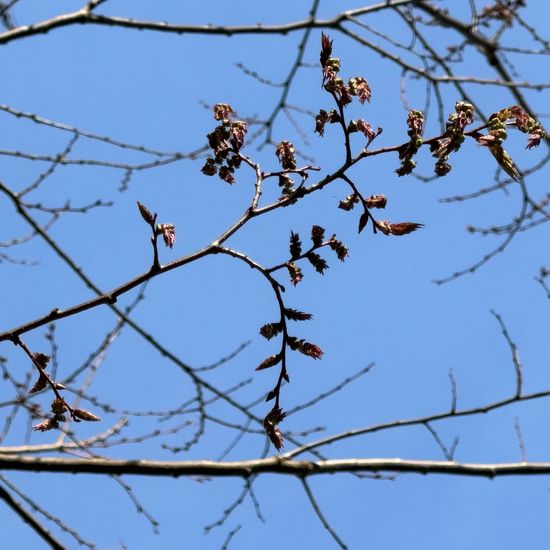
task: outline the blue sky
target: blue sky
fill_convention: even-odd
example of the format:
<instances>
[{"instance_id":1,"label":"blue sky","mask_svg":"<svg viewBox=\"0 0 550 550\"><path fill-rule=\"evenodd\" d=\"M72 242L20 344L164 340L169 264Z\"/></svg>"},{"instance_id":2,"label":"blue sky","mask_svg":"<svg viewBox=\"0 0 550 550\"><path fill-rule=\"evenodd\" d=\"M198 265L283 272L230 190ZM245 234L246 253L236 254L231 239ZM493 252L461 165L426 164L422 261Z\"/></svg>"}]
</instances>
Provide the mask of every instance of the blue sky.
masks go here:
<instances>
[{"instance_id":1,"label":"blue sky","mask_svg":"<svg viewBox=\"0 0 550 550\"><path fill-rule=\"evenodd\" d=\"M357 230L359 213L340 210L337 203L350 192L341 181L293 206L255 220L227 243L269 267L287 259L290 230L300 232L305 242L314 223L337 235L351 250L345 264L323 250L330 266L323 278L304 264L304 281L294 289L282 274L287 306L313 313L315 319L292 327L296 334L320 345L325 353L321 362L292 354L289 365L292 382L283 389L283 408L290 409L329 389L371 362L376 365L368 374L324 402L289 417L281 427L295 432L323 425L327 434L381 422L446 411L450 404L449 368L456 374L459 408L483 405L513 394L515 379L510 353L491 308L502 316L519 349L525 369L525 392L549 389L547 322L548 300L534 279L541 265L548 265L546 224L517 236L506 250L476 272L439 287L432 282L473 264L500 243L497 238L467 234L464 227L508 223L519 210L521 197L518 186L471 201L446 204L440 198L469 193L492 184L496 166L490 154L471 141L452 157L453 170L447 177L426 183L410 176L398 179L396 154L368 159L349 172L365 195L385 193L389 204L380 219L425 223L423 230L397 239ZM0 49L3 74L0 103L103 135L165 151L191 151L201 146L215 122L203 103L229 102L241 117L267 118L278 101L282 89L263 85L236 68L238 62L274 82L285 80L302 34L227 37L163 34L105 27L77 26L7 44ZM204 536L203 527L215 521L242 490L240 479L127 479L144 506L161 522L158 536L116 483L99 477L12 473L7 477L101 548L220 548L230 529L243 525L232 541L232 548L331 548L334 543L317 519L297 479L265 475L254 486L266 523L257 520L249 497L222 526ZM458 477L403 475L392 481L359 480L349 475L313 478L310 483L327 518L350 548L496 548L539 547L548 536L549 481L543 477L484 480ZM135 173L125 192L119 190L124 171L99 167L62 166L33 195L32 201L53 205L113 201L112 207L65 215L49 232L102 289L112 288L150 268L150 239L134 203L139 200L177 228L176 247L160 250L163 264L209 243L240 215L251 197L253 178L242 168L233 187L201 173L199 159ZM257 273L227 257L212 257L154 279L132 317L185 362L195 367L211 364L246 341L251 344L233 360L203 376L222 390L250 377L254 380L235 395L246 404L272 388L277 374L253 369L279 345L260 338L258 327L276 320L277 308L271 289ZM193 396L193 386L183 374L127 328L109 349L89 393L121 409L166 410ZM0 330L6 330L58 307L67 307L93 297L89 289L38 239L8 251L13 257L40 262L34 267L1 263ZM467 462L514 462L521 458L513 422L519 417L529 460L549 460L548 403L542 399L479 416L433 424L447 443L460 436L455 460ZM350 107L350 115L384 128L376 148L406 142L406 112L400 98L401 70L341 34L329 31L345 77L365 75L374 91L370 105ZM216 2L186 3L111 0L103 13L184 23L271 24L304 19L309 9L308 2L240 2L238 8ZM413 426L356 438L322 449L328 457L444 458L426 428ZM59 372L65 376L85 361L117 319L106 307L58 322ZM342 141L336 127L328 127L324 139L313 133L312 119L297 112L296 119L308 138L306 143L282 114L275 123L273 139L289 139L327 174L344 160ZM0 113L2 149L54 156L67 145L71 135ZM217 459L234 437L233 432L210 423L201 444L177 456L159 447L159 441L105 450L105 456L165 459ZM292 85L288 103L312 111L333 106L320 86L320 68L302 67ZM0 156L1 181L14 190L22 189L44 171L48 164ZM2 504L0 548L41 548L41 541ZM145 156L80 138L69 158L98 158L114 162L142 162ZM14 12L19 25L81 7L79 2L58 2L55 6L22 0ZM466 89L487 114L516 103L505 88L466 84ZM0 242L29 231L5 196L0 197ZM544 158L546 146L525 152L525 135L511 131L506 147L522 169ZM544 56L512 56L522 80L545 81ZM399 18L375 15L364 21L408 44L409 33ZM226 458L235 460L260 457L266 441L260 436L247 436ZM471 47L456 74L495 77ZM20 379L29 363L21 350L2 342L0 352ZM259 141L245 150L267 170L278 169L272 146L257 149ZM405 90L411 107L425 108L425 85L408 77ZM548 113L548 93L525 90L524 95L537 112ZM108 415L100 425L74 427L79 437L94 435L117 421L120 415ZM20 414L3 446L25 442L26 423ZM26 335L25 341L34 351L48 351L44 327ZM534 198L545 195L546 168L526 180ZM129 437L157 428L155 419L130 418ZM320 31L313 31L304 56L306 64L318 63ZM418 154L418 174L431 175L434 161L426 150ZM213 414L232 422L244 421L227 405L213 405ZM435 29L432 44L438 51L459 38ZM320 2L319 17L327 19L345 7L343 3ZM546 15L540 2L522 12L534 26ZM461 97L449 87L442 89L446 116ZM432 101L425 136L439 133L436 108ZM528 47L527 35L514 29L503 43ZM55 442L57 433L32 433L31 444ZM274 182L265 185L264 205L278 197ZM176 446L194 427L160 441ZM0 384L0 402L13 398L11 385ZM262 403L253 410L261 417L269 411ZM120 299L122 307L132 301L135 292ZM47 408L48 396L36 398Z\"/></svg>"}]
</instances>

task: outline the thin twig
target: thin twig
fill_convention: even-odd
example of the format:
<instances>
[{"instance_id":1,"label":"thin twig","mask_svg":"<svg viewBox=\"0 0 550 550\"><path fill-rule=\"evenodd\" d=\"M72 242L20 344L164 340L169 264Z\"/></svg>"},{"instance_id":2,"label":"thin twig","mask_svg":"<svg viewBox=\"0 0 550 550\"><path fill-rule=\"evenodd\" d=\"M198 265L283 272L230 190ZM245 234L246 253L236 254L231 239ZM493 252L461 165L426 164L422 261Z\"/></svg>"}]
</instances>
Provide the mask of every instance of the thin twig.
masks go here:
<instances>
[{"instance_id":1,"label":"thin twig","mask_svg":"<svg viewBox=\"0 0 550 550\"><path fill-rule=\"evenodd\" d=\"M520 450L521 460L523 462L527 462L527 455L525 443L520 425L519 418L515 416L514 422L514 426Z\"/></svg>"},{"instance_id":2,"label":"thin twig","mask_svg":"<svg viewBox=\"0 0 550 550\"><path fill-rule=\"evenodd\" d=\"M496 318L501 328L503 334L509 346L512 357L516 378L516 395L518 398L521 396L523 384L523 367L520 360L518 350L516 344L512 339L502 318L495 310L491 310L491 314Z\"/></svg>"},{"instance_id":3,"label":"thin twig","mask_svg":"<svg viewBox=\"0 0 550 550\"><path fill-rule=\"evenodd\" d=\"M300 478L301 483L313 509L316 515L317 515L323 526L329 533L339 547L344 550L347 550L347 546L341 539L336 532L332 527L322 512L308 483L305 478Z\"/></svg>"},{"instance_id":4,"label":"thin twig","mask_svg":"<svg viewBox=\"0 0 550 550\"><path fill-rule=\"evenodd\" d=\"M231 541L236 534L241 528L242 527L241 525L237 525L236 527L229 532L221 548L221 550L227 550Z\"/></svg>"}]
</instances>

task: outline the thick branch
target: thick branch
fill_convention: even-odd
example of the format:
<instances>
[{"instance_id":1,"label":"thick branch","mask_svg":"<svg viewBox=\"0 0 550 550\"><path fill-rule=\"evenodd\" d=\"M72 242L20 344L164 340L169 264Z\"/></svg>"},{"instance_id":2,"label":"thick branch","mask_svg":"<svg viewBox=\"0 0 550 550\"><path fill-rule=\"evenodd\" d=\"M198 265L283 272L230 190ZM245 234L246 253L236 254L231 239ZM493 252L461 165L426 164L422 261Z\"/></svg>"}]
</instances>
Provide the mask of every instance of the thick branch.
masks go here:
<instances>
[{"instance_id":1,"label":"thick branch","mask_svg":"<svg viewBox=\"0 0 550 550\"><path fill-rule=\"evenodd\" d=\"M23 457L13 456L0 456L0 470L112 475L135 475L169 477L192 476L227 477L247 477L258 474L271 473L303 477L315 475L348 472L396 472L426 474L443 474L492 478L500 476L519 475L550 475L550 462L524 462L488 464L482 463L460 463L447 461L411 460L396 458L344 459L313 461L284 460L277 456L264 459L234 462L198 461L183 461L111 460L100 458L87 459L73 458Z\"/></svg>"}]
</instances>

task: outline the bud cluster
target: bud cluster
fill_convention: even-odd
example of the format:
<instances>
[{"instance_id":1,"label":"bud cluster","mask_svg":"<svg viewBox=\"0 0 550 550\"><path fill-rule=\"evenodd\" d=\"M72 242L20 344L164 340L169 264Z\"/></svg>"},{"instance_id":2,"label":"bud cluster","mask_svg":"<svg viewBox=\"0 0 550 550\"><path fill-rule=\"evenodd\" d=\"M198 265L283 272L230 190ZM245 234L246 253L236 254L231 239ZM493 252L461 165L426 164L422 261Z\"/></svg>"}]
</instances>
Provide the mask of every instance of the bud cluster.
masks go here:
<instances>
[{"instance_id":1,"label":"bud cluster","mask_svg":"<svg viewBox=\"0 0 550 550\"><path fill-rule=\"evenodd\" d=\"M294 187L294 180L284 171L296 171L297 165L295 155L295 148L291 142L283 140L276 147L275 152L283 169L283 172L279 174L278 184L282 189L282 194L279 200L281 200L295 196L294 200L285 202L285 206L287 206L294 203L299 196L295 194L297 191ZM304 180L308 175L304 172L300 172Z\"/></svg>"},{"instance_id":2,"label":"bud cluster","mask_svg":"<svg viewBox=\"0 0 550 550\"><path fill-rule=\"evenodd\" d=\"M323 242L325 234L325 229L319 226L315 225L313 225L311 231L311 239L314 246L317 247L321 246Z\"/></svg>"},{"instance_id":3,"label":"bud cluster","mask_svg":"<svg viewBox=\"0 0 550 550\"><path fill-rule=\"evenodd\" d=\"M167 247L172 248L175 242L175 226L172 224L165 223L167 224L157 224L155 230L157 235L162 235L164 242Z\"/></svg>"},{"instance_id":4,"label":"bud cluster","mask_svg":"<svg viewBox=\"0 0 550 550\"><path fill-rule=\"evenodd\" d=\"M278 335L283 329L283 324L280 322L276 323L270 323L266 324L261 327L259 332L262 336L268 340Z\"/></svg>"},{"instance_id":5,"label":"bud cluster","mask_svg":"<svg viewBox=\"0 0 550 550\"><path fill-rule=\"evenodd\" d=\"M302 352L301 353L314 359L321 359L324 353L318 345L314 344L308 342L303 339L299 339L290 335L288 338L288 344L291 350Z\"/></svg>"},{"instance_id":6,"label":"bud cluster","mask_svg":"<svg viewBox=\"0 0 550 550\"><path fill-rule=\"evenodd\" d=\"M57 398L52 401L51 406L52 416L47 417L39 423L33 426L33 430L43 432L59 428L59 424L66 421L65 412L69 410L68 406L62 398ZM99 417L87 410L78 408L70 410L72 418L75 422L86 421L96 422L101 420Z\"/></svg>"},{"instance_id":7,"label":"bud cluster","mask_svg":"<svg viewBox=\"0 0 550 550\"><path fill-rule=\"evenodd\" d=\"M168 223L156 224L157 214L152 214L148 208L143 204L137 200L137 204L140 214L145 222L149 225L152 233L151 241L153 248L154 255L153 262L153 269L158 270L160 267L157 242L159 236L162 236L164 242L167 247L173 248L176 238L176 234L175 225Z\"/></svg>"},{"instance_id":8,"label":"bud cluster","mask_svg":"<svg viewBox=\"0 0 550 550\"><path fill-rule=\"evenodd\" d=\"M348 83L349 93L353 96L357 96L361 104L365 104L365 101L370 102L372 95L372 91L368 83L365 78L358 76L349 79Z\"/></svg>"},{"instance_id":9,"label":"bud cluster","mask_svg":"<svg viewBox=\"0 0 550 550\"><path fill-rule=\"evenodd\" d=\"M318 254L314 252L309 252L306 257L317 272L323 275L325 270L328 269L328 264L325 259L324 259Z\"/></svg>"},{"instance_id":10,"label":"bud cluster","mask_svg":"<svg viewBox=\"0 0 550 550\"><path fill-rule=\"evenodd\" d=\"M449 173L452 169L451 165L447 162L450 154L459 150L465 138L464 133L465 127L473 122L475 109L470 103L464 102L457 102L455 105L455 112L451 113L446 124L446 129L443 137L431 144L430 149L434 157L438 159L435 165L435 173L439 176L443 176Z\"/></svg>"},{"instance_id":11,"label":"bud cluster","mask_svg":"<svg viewBox=\"0 0 550 550\"><path fill-rule=\"evenodd\" d=\"M294 181L286 174L281 174L279 177L278 184L282 189L282 197L280 198L291 197L295 193L294 186Z\"/></svg>"},{"instance_id":12,"label":"bud cluster","mask_svg":"<svg viewBox=\"0 0 550 550\"><path fill-rule=\"evenodd\" d=\"M52 401L51 406L52 416L48 417L33 427L33 431L41 431L43 432L59 428L59 422L66 422L65 412L69 410L68 406L62 398L56 398ZM75 422L86 421L101 421L99 417L88 411L83 409L70 409L72 417Z\"/></svg>"},{"instance_id":13,"label":"bud cluster","mask_svg":"<svg viewBox=\"0 0 550 550\"><path fill-rule=\"evenodd\" d=\"M351 194L347 196L339 202L339 208L346 211L351 211L354 207L359 201L360 199L358 194L354 192L354 193Z\"/></svg>"},{"instance_id":14,"label":"bud cluster","mask_svg":"<svg viewBox=\"0 0 550 550\"><path fill-rule=\"evenodd\" d=\"M298 233L291 232L289 250L292 261L300 257L302 252L302 244Z\"/></svg>"},{"instance_id":15,"label":"bud cluster","mask_svg":"<svg viewBox=\"0 0 550 550\"><path fill-rule=\"evenodd\" d=\"M282 140L276 147L276 155L278 158L281 165L284 170L295 170L297 165L295 157L295 149L292 143L288 141Z\"/></svg>"},{"instance_id":16,"label":"bud cluster","mask_svg":"<svg viewBox=\"0 0 550 550\"><path fill-rule=\"evenodd\" d=\"M401 161L401 167L395 171L400 177L411 173L416 166L416 162L411 159L418 151L422 145L423 141L423 132L424 116L422 112L413 109L408 112L407 123L409 129L407 133L410 138L409 142L403 145L399 151L399 158Z\"/></svg>"},{"instance_id":17,"label":"bud cluster","mask_svg":"<svg viewBox=\"0 0 550 550\"><path fill-rule=\"evenodd\" d=\"M300 267L299 267L293 262L288 262L286 265L287 268L289 273L291 283L295 286L303 279L303 275Z\"/></svg>"},{"instance_id":18,"label":"bud cluster","mask_svg":"<svg viewBox=\"0 0 550 550\"><path fill-rule=\"evenodd\" d=\"M263 423L266 433L278 452L283 447L284 439L277 425L285 418L285 414L279 406L275 406L268 414L265 418Z\"/></svg>"},{"instance_id":19,"label":"bud cluster","mask_svg":"<svg viewBox=\"0 0 550 550\"><path fill-rule=\"evenodd\" d=\"M379 134L372 128L370 124L363 119L359 119L357 120L351 120L348 125L347 129L349 133L353 133L360 132L367 138L368 144Z\"/></svg>"},{"instance_id":20,"label":"bud cluster","mask_svg":"<svg viewBox=\"0 0 550 550\"><path fill-rule=\"evenodd\" d=\"M503 149L502 144L507 137L507 124L514 124L521 132L529 134L526 148L530 149L539 145L541 140L547 136L540 123L531 117L521 107L516 105L501 110L492 114L488 122L489 131L488 134L476 136L478 143L483 146L487 147L503 170L514 180L519 181L522 176L512 159L505 149Z\"/></svg>"},{"instance_id":21,"label":"bud cluster","mask_svg":"<svg viewBox=\"0 0 550 550\"><path fill-rule=\"evenodd\" d=\"M528 142L526 148L530 149L539 145L541 140L547 136L540 123L534 119L523 109L519 106L515 105L502 110L496 113L492 114L489 120L489 124L490 130L489 135L495 135L496 138L503 134L497 134L498 130L502 130L502 125L506 128L506 122L511 122L522 132L528 134ZM506 139L506 134L504 129L504 139Z\"/></svg>"},{"instance_id":22,"label":"bud cluster","mask_svg":"<svg viewBox=\"0 0 550 550\"><path fill-rule=\"evenodd\" d=\"M333 234L329 239L325 240L325 229L314 224L311 231L311 235L312 247L304 253L302 250L302 242L298 233L291 232L289 248L290 255L290 259L285 265L289 272L292 285L298 284L302 280L303 276L301 269L296 265L295 261L306 258L319 274L324 274L325 270L329 268L327 261L315 252L316 249L327 246L331 248L336 254L339 260L343 261L348 255L348 248L339 240Z\"/></svg>"},{"instance_id":23,"label":"bud cluster","mask_svg":"<svg viewBox=\"0 0 550 550\"><path fill-rule=\"evenodd\" d=\"M203 173L208 176L212 176L218 173L219 178L232 185L235 181L233 174L240 166L241 164L240 150L244 144L244 140L247 132L247 127L246 122L239 120L232 120L232 115L235 114L231 106L227 104L219 103L214 106L214 119L221 122L212 132L207 135L208 143L213 152L214 157L208 157L202 169Z\"/></svg>"},{"instance_id":24,"label":"bud cluster","mask_svg":"<svg viewBox=\"0 0 550 550\"><path fill-rule=\"evenodd\" d=\"M325 89L334 96L340 107L344 107L353 101L353 97L357 97L360 103L370 102L372 91L366 79L360 75L349 79L346 86L342 78L338 76L341 66L341 59L332 56L332 41L322 32L320 60L323 77L323 85ZM321 111L316 118L316 131L322 135L325 122L336 122L334 115L328 119L325 111Z\"/></svg>"},{"instance_id":25,"label":"bud cluster","mask_svg":"<svg viewBox=\"0 0 550 550\"><path fill-rule=\"evenodd\" d=\"M37 380L30 389L28 393L33 394L41 391L49 386L53 389L55 396L50 406L51 410L51 415L45 418L39 423L33 426L33 430L43 432L59 428L59 424L66 421L65 412L69 412L72 418L75 422L86 421L98 421L101 419L90 412L83 409L74 409L68 406L64 399L60 395L59 390L65 390L65 386L52 380L46 372L46 369L50 360L50 356L40 352L32 353L28 351L34 366L39 370L39 376ZM39 408L35 411L38 415Z\"/></svg>"},{"instance_id":26,"label":"bud cluster","mask_svg":"<svg viewBox=\"0 0 550 550\"><path fill-rule=\"evenodd\" d=\"M340 117L335 109L328 111L321 109L315 118L316 125L315 126L315 132L319 134L321 137L324 136L324 128L326 123L334 124L340 122Z\"/></svg>"},{"instance_id":27,"label":"bud cluster","mask_svg":"<svg viewBox=\"0 0 550 550\"><path fill-rule=\"evenodd\" d=\"M380 194L378 195L372 195L365 200L366 206L370 208L384 209L387 204L387 199L385 195Z\"/></svg>"},{"instance_id":28,"label":"bud cluster","mask_svg":"<svg viewBox=\"0 0 550 550\"><path fill-rule=\"evenodd\" d=\"M497 0L496 2L484 7L481 11L478 16L479 21L483 21L486 25L490 19L503 22L508 27L512 26L517 10L521 7L525 7L525 0Z\"/></svg>"},{"instance_id":29,"label":"bud cluster","mask_svg":"<svg viewBox=\"0 0 550 550\"><path fill-rule=\"evenodd\" d=\"M344 261L347 256L348 256L349 252L347 247L340 240L336 239L336 235L333 235L328 242L330 248L336 253L337 257L340 261Z\"/></svg>"}]
</instances>

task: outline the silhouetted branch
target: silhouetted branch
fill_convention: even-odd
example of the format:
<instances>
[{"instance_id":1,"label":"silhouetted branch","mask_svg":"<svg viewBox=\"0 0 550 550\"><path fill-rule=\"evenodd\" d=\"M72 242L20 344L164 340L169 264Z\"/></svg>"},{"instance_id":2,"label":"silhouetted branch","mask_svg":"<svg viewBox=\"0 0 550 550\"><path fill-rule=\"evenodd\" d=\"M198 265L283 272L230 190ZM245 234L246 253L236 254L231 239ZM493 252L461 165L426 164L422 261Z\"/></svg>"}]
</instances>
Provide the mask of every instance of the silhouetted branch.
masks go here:
<instances>
[{"instance_id":1,"label":"silhouetted branch","mask_svg":"<svg viewBox=\"0 0 550 550\"><path fill-rule=\"evenodd\" d=\"M313 509L316 514L321 522L323 526L330 534L338 546L344 550L347 550L347 547L332 527L322 512L310 487L306 479L304 478L300 478L301 483Z\"/></svg>"},{"instance_id":2,"label":"silhouetted branch","mask_svg":"<svg viewBox=\"0 0 550 550\"><path fill-rule=\"evenodd\" d=\"M61 544L50 532L29 513L2 487L0 485L0 499L2 500L26 523L52 548L56 550L66 550L66 547Z\"/></svg>"}]
</instances>

